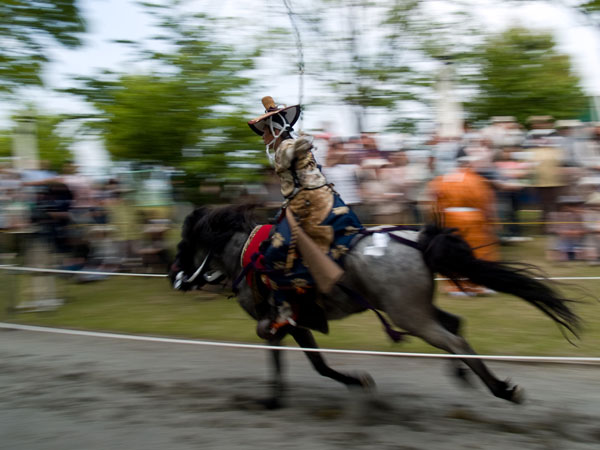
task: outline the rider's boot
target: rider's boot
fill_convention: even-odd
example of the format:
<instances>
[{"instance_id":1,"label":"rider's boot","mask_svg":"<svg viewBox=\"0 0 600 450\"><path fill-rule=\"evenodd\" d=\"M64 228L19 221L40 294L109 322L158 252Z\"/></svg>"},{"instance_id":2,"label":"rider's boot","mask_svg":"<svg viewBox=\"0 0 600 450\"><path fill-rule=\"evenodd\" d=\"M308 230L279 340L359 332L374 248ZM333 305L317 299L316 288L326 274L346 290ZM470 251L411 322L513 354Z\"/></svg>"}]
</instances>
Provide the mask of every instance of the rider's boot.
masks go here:
<instances>
[{"instance_id":1,"label":"rider's boot","mask_svg":"<svg viewBox=\"0 0 600 450\"><path fill-rule=\"evenodd\" d=\"M296 326L297 315L294 311L291 304L284 300L281 304L277 305L277 315L273 321L272 328L275 332L280 328L286 325Z\"/></svg>"},{"instance_id":2,"label":"rider's boot","mask_svg":"<svg viewBox=\"0 0 600 450\"><path fill-rule=\"evenodd\" d=\"M294 311L291 304L286 301L282 301L273 307L273 314L269 317L259 320L257 324L257 335L262 338L267 340L271 338L282 328L286 326L296 326L297 315Z\"/></svg>"}]
</instances>

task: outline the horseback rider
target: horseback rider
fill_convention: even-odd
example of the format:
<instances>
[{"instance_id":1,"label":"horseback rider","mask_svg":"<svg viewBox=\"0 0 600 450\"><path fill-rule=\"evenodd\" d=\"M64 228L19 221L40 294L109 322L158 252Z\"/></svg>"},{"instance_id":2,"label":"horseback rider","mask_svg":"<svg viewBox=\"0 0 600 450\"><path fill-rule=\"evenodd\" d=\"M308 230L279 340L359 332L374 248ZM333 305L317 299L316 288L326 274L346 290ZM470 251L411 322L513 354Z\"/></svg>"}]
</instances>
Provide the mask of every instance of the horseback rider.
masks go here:
<instances>
[{"instance_id":1,"label":"horseback rider","mask_svg":"<svg viewBox=\"0 0 600 450\"><path fill-rule=\"evenodd\" d=\"M297 255L296 248L297 233L305 233L321 252L340 264L352 238L362 227L357 217L328 183L314 157L313 137L306 135L297 136L292 128L300 116L300 105L288 106L277 105L271 96L261 99L265 110L264 114L248 122L251 129L263 138L268 158L281 182L281 192L285 200L270 238L263 246L264 262L267 272L260 278L273 292L273 297L278 311L277 316L269 325L271 331L282 325L295 325L296 315L295 307L299 304L306 303L305 298L311 294L314 299L316 289L313 274L317 271L327 271L325 267L315 267L312 262L310 270Z\"/></svg>"}]
</instances>

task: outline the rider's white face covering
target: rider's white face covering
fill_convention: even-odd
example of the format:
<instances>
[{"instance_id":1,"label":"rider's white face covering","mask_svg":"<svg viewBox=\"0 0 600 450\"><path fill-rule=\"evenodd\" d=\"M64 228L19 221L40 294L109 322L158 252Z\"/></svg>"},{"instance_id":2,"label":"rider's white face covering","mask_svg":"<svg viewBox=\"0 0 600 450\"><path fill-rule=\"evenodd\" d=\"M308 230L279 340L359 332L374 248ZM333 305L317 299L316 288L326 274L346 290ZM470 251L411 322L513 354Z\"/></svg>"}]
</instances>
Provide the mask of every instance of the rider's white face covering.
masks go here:
<instances>
[{"instance_id":1,"label":"rider's white face covering","mask_svg":"<svg viewBox=\"0 0 600 450\"><path fill-rule=\"evenodd\" d=\"M275 160L275 150L274 145L277 140L285 130L289 128L290 125L287 122L284 116L280 114L277 115L282 119L283 125L278 123L273 120L273 117L268 117L267 122L271 135L273 136L272 140L266 144L266 155L268 159L271 166L274 166Z\"/></svg>"}]
</instances>

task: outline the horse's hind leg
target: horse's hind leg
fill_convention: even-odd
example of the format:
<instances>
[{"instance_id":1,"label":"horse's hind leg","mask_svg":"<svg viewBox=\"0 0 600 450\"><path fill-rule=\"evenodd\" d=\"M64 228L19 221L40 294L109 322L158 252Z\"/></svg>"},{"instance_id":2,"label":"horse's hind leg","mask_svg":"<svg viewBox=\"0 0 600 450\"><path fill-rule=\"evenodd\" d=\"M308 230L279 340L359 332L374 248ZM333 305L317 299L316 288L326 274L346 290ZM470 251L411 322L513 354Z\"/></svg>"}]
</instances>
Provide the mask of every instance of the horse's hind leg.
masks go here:
<instances>
[{"instance_id":1,"label":"horse's hind leg","mask_svg":"<svg viewBox=\"0 0 600 450\"><path fill-rule=\"evenodd\" d=\"M429 325L414 333L435 347L442 349L454 354L477 355L464 338L449 331L439 323L432 321ZM523 401L522 390L517 386L512 386L507 383L496 378L483 362L481 359L470 359L462 359L481 379L495 396L516 403L520 403Z\"/></svg>"},{"instance_id":2,"label":"horse's hind leg","mask_svg":"<svg viewBox=\"0 0 600 450\"><path fill-rule=\"evenodd\" d=\"M434 306L437 320L442 324L446 330L453 334L460 336L461 318L458 316L438 308ZM460 361L455 359L451 359L450 362L452 373L455 376L461 381L470 386L472 385L467 367Z\"/></svg>"},{"instance_id":3,"label":"horse's hind leg","mask_svg":"<svg viewBox=\"0 0 600 450\"><path fill-rule=\"evenodd\" d=\"M305 352L305 354L317 372L321 375L332 379L342 383L349 387L354 386L358 386L367 389L373 388L375 384L372 378L367 373L356 376L352 376L338 372L330 367L320 353L316 352ZM301 348L319 348L311 331L303 328L294 328L289 331Z\"/></svg>"}]
</instances>

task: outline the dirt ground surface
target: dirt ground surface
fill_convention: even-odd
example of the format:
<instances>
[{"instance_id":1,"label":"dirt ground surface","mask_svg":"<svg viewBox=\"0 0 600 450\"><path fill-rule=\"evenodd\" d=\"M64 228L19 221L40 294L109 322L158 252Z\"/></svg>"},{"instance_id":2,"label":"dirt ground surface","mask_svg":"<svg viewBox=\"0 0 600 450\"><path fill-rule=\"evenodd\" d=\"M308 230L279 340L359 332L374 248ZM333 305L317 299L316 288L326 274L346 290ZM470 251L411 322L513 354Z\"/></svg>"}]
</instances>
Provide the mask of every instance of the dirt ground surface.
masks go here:
<instances>
[{"instance_id":1,"label":"dirt ground surface","mask_svg":"<svg viewBox=\"0 0 600 450\"><path fill-rule=\"evenodd\" d=\"M286 353L287 407L279 410L260 410L255 400L267 394L269 370L267 351L217 348L60 335L37 332L0 330L0 449L21 449L174 449L397 449L563 449L600 449L600 367L489 363L500 377L510 377L524 388L527 399L525 405L515 405L491 396L478 382L476 388L463 387L448 375L448 361L337 355L326 357L334 367L347 372L368 371L378 383L376 393L355 392L316 374L301 353Z\"/></svg>"}]
</instances>

